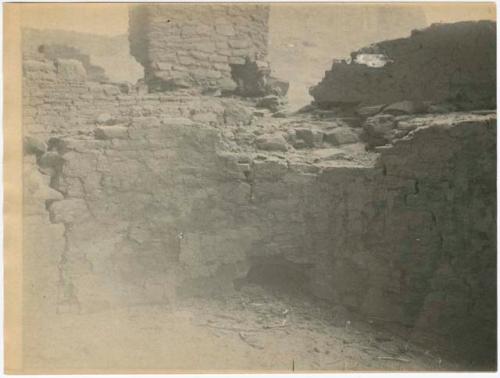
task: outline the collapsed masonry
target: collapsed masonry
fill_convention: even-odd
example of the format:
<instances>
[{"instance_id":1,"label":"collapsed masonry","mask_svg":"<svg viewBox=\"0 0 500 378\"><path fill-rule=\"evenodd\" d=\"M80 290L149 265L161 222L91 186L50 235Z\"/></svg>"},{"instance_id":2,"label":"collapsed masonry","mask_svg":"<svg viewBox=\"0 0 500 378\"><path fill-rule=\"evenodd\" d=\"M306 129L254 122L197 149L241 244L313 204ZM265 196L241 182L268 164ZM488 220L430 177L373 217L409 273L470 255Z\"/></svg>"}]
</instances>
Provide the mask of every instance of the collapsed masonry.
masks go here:
<instances>
[{"instance_id":1,"label":"collapsed masonry","mask_svg":"<svg viewBox=\"0 0 500 378\"><path fill-rule=\"evenodd\" d=\"M319 106L324 108L338 104L360 104L369 105L390 104L398 101L409 100L419 103L446 103L459 110L492 109L496 107L496 56L495 23L488 21L464 22L452 24L435 24L426 29L413 31L411 37L381 42L352 53L350 62L344 61L334 62L331 71L326 72L325 78L316 86L309 91Z\"/></svg>"},{"instance_id":2,"label":"collapsed masonry","mask_svg":"<svg viewBox=\"0 0 500 378\"><path fill-rule=\"evenodd\" d=\"M399 104L328 110L319 108L284 118L272 117L272 111L255 107L255 99L196 94L192 86L216 86L230 76L226 66L219 75L195 76L189 64L186 71L165 71L150 54L144 61L147 83L157 91L158 78L170 82L172 72L188 72L189 88L169 87L167 91L141 94L119 85L87 82L82 64L71 60L24 60L23 115L25 135L25 267L36 274L26 277L27 296L37 298L26 304L26 313L45 311L88 313L113 307L168 302L174 290L179 295L224 295L251 282L282 290L308 293L372 319L401 324L419 333L439 335L453 352L462 352L467 359L490 369L496 359L496 230L495 225L496 111L447 112L432 106L418 107L413 98L398 97ZM160 45L165 30L140 18L131 24L131 36L139 25L154 34L142 34L144 47ZM232 39L235 26L218 22L212 17L212 30L223 29ZM155 7L163 19L171 14L171 5ZM264 12L257 5L248 15L262 21ZM489 60L482 60L481 72L495 71ZM485 23L471 23L461 27L482 30ZM173 15L170 22L182 38ZM461 37L451 29L447 38ZM348 94L350 83L343 83L344 93ZM367 137L372 150L364 149ZM434 27L422 33L439 32Z\"/></svg>"},{"instance_id":3,"label":"collapsed masonry","mask_svg":"<svg viewBox=\"0 0 500 378\"><path fill-rule=\"evenodd\" d=\"M92 64L89 55L81 53L79 50L69 46L56 44L40 44L37 49L38 53L42 54L46 59L55 61L59 59L67 59L80 61L83 66L87 76L87 80L99 82L108 82L109 78L107 77L103 68Z\"/></svg>"},{"instance_id":4,"label":"collapsed masonry","mask_svg":"<svg viewBox=\"0 0 500 378\"><path fill-rule=\"evenodd\" d=\"M23 59L27 60L39 57L41 48L46 51L46 58L51 60L62 59L73 59L80 60L87 72L87 80L101 82L105 81L126 82L135 83L144 76L144 69L130 54L128 34L113 36L108 36L77 32L66 30L22 28L21 38Z\"/></svg>"}]
</instances>

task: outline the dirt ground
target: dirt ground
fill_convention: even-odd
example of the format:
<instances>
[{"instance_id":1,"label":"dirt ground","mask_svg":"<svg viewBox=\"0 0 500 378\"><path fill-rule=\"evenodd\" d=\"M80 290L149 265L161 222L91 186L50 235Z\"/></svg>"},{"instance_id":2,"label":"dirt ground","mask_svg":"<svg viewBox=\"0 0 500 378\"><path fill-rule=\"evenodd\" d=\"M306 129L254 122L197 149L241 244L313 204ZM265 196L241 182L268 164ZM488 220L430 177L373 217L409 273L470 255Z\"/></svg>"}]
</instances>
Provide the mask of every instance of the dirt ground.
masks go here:
<instances>
[{"instance_id":1,"label":"dirt ground","mask_svg":"<svg viewBox=\"0 0 500 378\"><path fill-rule=\"evenodd\" d=\"M258 287L251 286L230 297L215 299L192 298L178 301L176 309L167 305L138 306L86 315L58 314L42 327L39 334L31 335L25 361L31 371L62 372L122 371L132 369L143 371L219 372L264 371L268 372L341 371L428 371L461 370L459 365L445 361L437 350L429 350L416 345L406 338L384 331L377 323L360 321L340 307L330 307L299 297L292 299L271 294Z\"/></svg>"}]
</instances>

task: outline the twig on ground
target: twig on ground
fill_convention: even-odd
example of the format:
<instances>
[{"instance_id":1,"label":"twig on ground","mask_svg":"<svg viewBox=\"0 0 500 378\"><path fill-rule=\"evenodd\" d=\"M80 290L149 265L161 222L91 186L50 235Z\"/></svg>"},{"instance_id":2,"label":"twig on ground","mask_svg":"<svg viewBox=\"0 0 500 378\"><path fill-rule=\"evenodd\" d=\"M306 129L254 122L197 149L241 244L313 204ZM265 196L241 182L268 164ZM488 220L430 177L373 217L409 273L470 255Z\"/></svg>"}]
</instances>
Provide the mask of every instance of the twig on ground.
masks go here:
<instances>
[{"instance_id":1,"label":"twig on ground","mask_svg":"<svg viewBox=\"0 0 500 378\"><path fill-rule=\"evenodd\" d=\"M265 325L261 328L268 330L269 329L273 329L286 327L286 325Z\"/></svg>"},{"instance_id":2,"label":"twig on ground","mask_svg":"<svg viewBox=\"0 0 500 378\"><path fill-rule=\"evenodd\" d=\"M379 356L375 358L381 360L391 360L401 362L409 363L410 361L410 360L398 357L383 356Z\"/></svg>"},{"instance_id":3,"label":"twig on ground","mask_svg":"<svg viewBox=\"0 0 500 378\"><path fill-rule=\"evenodd\" d=\"M203 326L211 328L216 329L227 331L242 332L262 332L265 330L277 329L281 328L286 327L286 324L283 324L274 326L270 326L264 325L262 328L258 329L251 329L235 327L230 327L220 326L204 323L206 324L198 324L198 326Z\"/></svg>"},{"instance_id":4,"label":"twig on ground","mask_svg":"<svg viewBox=\"0 0 500 378\"><path fill-rule=\"evenodd\" d=\"M262 331L259 329L247 329L235 327L229 327L219 326L208 324L198 324L199 326L203 326L211 328L229 331L242 332L257 332Z\"/></svg>"}]
</instances>

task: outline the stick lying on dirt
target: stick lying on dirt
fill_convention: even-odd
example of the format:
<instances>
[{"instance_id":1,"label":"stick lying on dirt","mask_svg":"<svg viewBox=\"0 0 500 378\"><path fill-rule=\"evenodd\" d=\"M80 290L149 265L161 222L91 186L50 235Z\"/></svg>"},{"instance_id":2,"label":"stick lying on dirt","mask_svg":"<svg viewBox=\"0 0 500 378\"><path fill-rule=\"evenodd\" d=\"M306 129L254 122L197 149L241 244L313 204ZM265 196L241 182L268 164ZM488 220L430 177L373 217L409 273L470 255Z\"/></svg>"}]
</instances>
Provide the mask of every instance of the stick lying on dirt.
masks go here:
<instances>
[{"instance_id":1,"label":"stick lying on dirt","mask_svg":"<svg viewBox=\"0 0 500 378\"><path fill-rule=\"evenodd\" d=\"M273 326L268 326L264 325L262 328L250 329L235 327L230 327L220 326L209 324L196 324L199 326L203 326L211 328L223 330L227 331L244 332L264 332L262 331L273 329L286 327L286 324L284 324Z\"/></svg>"},{"instance_id":2,"label":"stick lying on dirt","mask_svg":"<svg viewBox=\"0 0 500 378\"><path fill-rule=\"evenodd\" d=\"M376 359L383 360L390 360L402 362L408 363L411 361L403 358L396 357L382 356L378 356L380 357L376 357Z\"/></svg>"},{"instance_id":3,"label":"stick lying on dirt","mask_svg":"<svg viewBox=\"0 0 500 378\"><path fill-rule=\"evenodd\" d=\"M245 332L256 332L263 331L260 329L249 329L234 327L229 327L219 326L208 324L198 324L198 326L203 326L211 328L224 330L228 331Z\"/></svg>"}]
</instances>

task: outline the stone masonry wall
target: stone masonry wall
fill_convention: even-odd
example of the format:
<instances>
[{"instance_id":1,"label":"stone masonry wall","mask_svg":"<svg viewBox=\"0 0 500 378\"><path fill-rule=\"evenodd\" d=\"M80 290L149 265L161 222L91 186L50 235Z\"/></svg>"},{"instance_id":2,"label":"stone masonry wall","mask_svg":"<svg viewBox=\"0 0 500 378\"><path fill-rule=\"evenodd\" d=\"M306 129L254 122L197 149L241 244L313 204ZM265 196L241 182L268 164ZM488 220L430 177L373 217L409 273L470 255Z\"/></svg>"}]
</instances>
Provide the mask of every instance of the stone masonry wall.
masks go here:
<instances>
[{"instance_id":1,"label":"stone masonry wall","mask_svg":"<svg viewBox=\"0 0 500 378\"><path fill-rule=\"evenodd\" d=\"M493 109L496 105L496 24L490 21L464 22L452 24L437 24L425 29L413 31L411 37L381 42L354 52L350 62L342 61L334 63L321 82L309 91L317 104L325 108L338 103L353 104L374 105L408 100L435 103L449 102L456 105L460 109Z\"/></svg>"},{"instance_id":2,"label":"stone masonry wall","mask_svg":"<svg viewBox=\"0 0 500 378\"><path fill-rule=\"evenodd\" d=\"M196 97L187 92L177 91L175 95L167 93L161 94L137 94L136 89L129 85L105 84L89 82L84 68L79 61L60 59L54 62L41 56L36 59L25 60L23 64L23 115L24 129L26 134L47 138L51 135L93 134L96 125L119 125L127 122L135 117L153 117L167 114L213 124L224 123L224 119L231 119L231 113L238 113L239 108L232 99L217 100L211 97ZM227 110L228 106L236 110Z\"/></svg>"},{"instance_id":3,"label":"stone masonry wall","mask_svg":"<svg viewBox=\"0 0 500 378\"><path fill-rule=\"evenodd\" d=\"M248 57L252 60L265 58L267 54L267 41L269 10L269 5L247 4L157 4L155 5L141 5L131 9L130 16L130 38L131 54L145 67L145 79L151 90L164 90L170 88L196 86L235 89L231 76L231 64L243 65Z\"/></svg>"},{"instance_id":4,"label":"stone masonry wall","mask_svg":"<svg viewBox=\"0 0 500 378\"><path fill-rule=\"evenodd\" d=\"M465 359L490 364L495 360L496 328L496 115L450 115L417 117L412 120L415 131L391 145L379 149L381 154L379 163L383 170L383 182L378 186L379 196L371 205L373 216L362 236L365 250L378 261L369 267L365 298L360 311L404 323L418 332L433 332L441 335L452 352L460 352ZM368 257L358 261L370 261Z\"/></svg>"},{"instance_id":5,"label":"stone masonry wall","mask_svg":"<svg viewBox=\"0 0 500 378\"><path fill-rule=\"evenodd\" d=\"M373 153L376 163L359 164L337 148L324 148L325 135L310 130L305 120L291 120L285 133L257 120L252 105L242 100L194 95L187 91L142 95L129 86L89 83L81 63L71 60L30 60L24 62L23 113L25 140L25 234L27 238L26 267L37 266L37 276L25 277L29 290L42 295L35 303L49 311L90 313L114 307L150 303L170 304L177 295L224 295L251 278L259 266L273 266L272 278L291 291L304 291L368 317L399 323L416 330L438 333L456 349L473 339L478 341L474 357L491 362L496 356L492 332L496 321L495 138L496 116L488 112L396 117L399 136ZM320 149L292 148L291 128L295 127L295 134L319 140ZM368 124L381 117L377 115L361 121ZM330 126L335 130L347 132L345 126Z\"/></svg>"}]
</instances>

